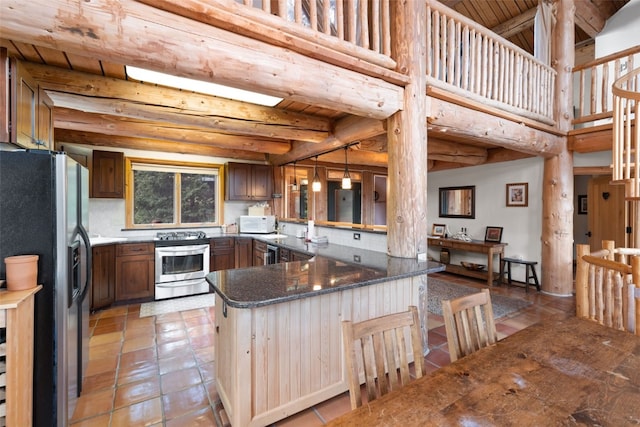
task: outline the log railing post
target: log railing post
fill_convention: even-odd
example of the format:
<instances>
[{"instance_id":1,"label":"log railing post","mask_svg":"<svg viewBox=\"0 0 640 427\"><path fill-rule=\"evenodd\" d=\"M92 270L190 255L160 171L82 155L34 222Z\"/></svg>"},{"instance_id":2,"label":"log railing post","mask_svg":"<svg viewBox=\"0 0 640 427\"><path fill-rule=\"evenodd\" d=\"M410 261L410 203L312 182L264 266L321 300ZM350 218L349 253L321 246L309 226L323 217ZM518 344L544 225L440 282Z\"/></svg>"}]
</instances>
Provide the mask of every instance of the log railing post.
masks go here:
<instances>
[{"instance_id":1,"label":"log railing post","mask_svg":"<svg viewBox=\"0 0 640 427\"><path fill-rule=\"evenodd\" d=\"M578 244L576 247L576 269L575 284L576 306L576 317L588 317L588 290L587 286L588 278L588 263L585 262L582 257L586 255L590 255L590 246L587 244Z\"/></svg>"}]
</instances>

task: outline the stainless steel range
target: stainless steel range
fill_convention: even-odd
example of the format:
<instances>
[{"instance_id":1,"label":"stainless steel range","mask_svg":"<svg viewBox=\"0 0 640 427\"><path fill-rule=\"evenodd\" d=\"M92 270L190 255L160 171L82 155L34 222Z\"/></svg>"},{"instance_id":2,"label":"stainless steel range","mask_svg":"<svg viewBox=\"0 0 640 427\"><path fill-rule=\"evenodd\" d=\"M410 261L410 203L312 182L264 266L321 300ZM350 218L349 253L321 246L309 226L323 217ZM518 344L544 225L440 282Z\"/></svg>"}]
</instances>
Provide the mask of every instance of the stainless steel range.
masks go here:
<instances>
[{"instance_id":1,"label":"stainless steel range","mask_svg":"<svg viewBox=\"0 0 640 427\"><path fill-rule=\"evenodd\" d=\"M209 241L203 231L189 231L187 232L159 232L155 239L155 299L157 300L209 292L209 286L204 277L209 273L210 252Z\"/></svg>"}]
</instances>

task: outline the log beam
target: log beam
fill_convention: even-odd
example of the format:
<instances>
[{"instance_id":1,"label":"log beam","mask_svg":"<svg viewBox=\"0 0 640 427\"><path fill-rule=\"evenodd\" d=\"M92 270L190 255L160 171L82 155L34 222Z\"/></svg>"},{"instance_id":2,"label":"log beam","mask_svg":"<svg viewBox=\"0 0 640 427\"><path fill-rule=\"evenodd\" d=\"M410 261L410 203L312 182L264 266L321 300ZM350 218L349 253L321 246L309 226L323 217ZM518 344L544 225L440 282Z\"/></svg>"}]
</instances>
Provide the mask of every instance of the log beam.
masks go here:
<instances>
[{"instance_id":1,"label":"log beam","mask_svg":"<svg viewBox=\"0 0 640 427\"><path fill-rule=\"evenodd\" d=\"M492 28L491 30L503 38L507 39L521 32L534 26L536 12L538 8L534 7Z\"/></svg>"},{"instance_id":2,"label":"log beam","mask_svg":"<svg viewBox=\"0 0 640 427\"><path fill-rule=\"evenodd\" d=\"M228 85L366 117L385 119L402 108L403 88L375 78L325 63L282 48L244 37L131 0L123 0L117 3L116 10L110 2L68 2L64 0L36 0L29 2L18 0L5 0L2 4L3 13L12 18L1 20L0 29L4 38L51 48L116 63L124 63L170 74ZM145 31L145 37L133 37L141 31ZM318 84L308 84L309 80Z\"/></svg>"},{"instance_id":3,"label":"log beam","mask_svg":"<svg viewBox=\"0 0 640 427\"><path fill-rule=\"evenodd\" d=\"M56 129L65 129L89 132L99 132L108 135L130 136L157 140L161 138L168 141L207 145L222 148L265 153L283 154L290 150L290 141L280 141L269 139L221 134L200 129L190 129L182 127L177 127L163 122L143 122L124 118L86 113L62 108L56 108L54 116L54 125Z\"/></svg>"},{"instance_id":4,"label":"log beam","mask_svg":"<svg viewBox=\"0 0 640 427\"><path fill-rule=\"evenodd\" d=\"M105 77L28 62L22 62L29 73L45 90L78 95L95 98L111 98L144 105L165 106L177 111L186 111L246 121L251 123L268 124L276 128L280 127L300 129L325 134L331 130L331 123L329 119L284 110L170 88Z\"/></svg>"},{"instance_id":5,"label":"log beam","mask_svg":"<svg viewBox=\"0 0 640 427\"><path fill-rule=\"evenodd\" d=\"M447 138L459 138L482 143L488 143L524 153L549 157L560 153L564 144L563 139L556 135L526 126L524 124L518 123L436 98L430 96L430 112L427 118L427 127L430 134L442 133L448 135Z\"/></svg>"},{"instance_id":6,"label":"log beam","mask_svg":"<svg viewBox=\"0 0 640 427\"><path fill-rule=\"evenodd\" d=\"M121 149L128 149L186 154L198 155L242 160L261 161L266 161L266 155L260 153L241 150L233 150L220 148L202 144L182 143L153 139L148 139L98 133L79 131L64 129L55 129L56 147L67 144L88 145L97 147L113 147Z\"/></svg>"},{"instance_id":7,"label":"log beam","mask_svg":"<svg viewBox=\"0 0 640 427\"><path fill-rule=\"evenodd\" d=\"M324 141L320 143L305 143L295 144L291 151L277 156L270 156L271 163L278 166L298 160L311 157L328 152L355 141L372 137L385 133L385 123L379 120L363 118L354 116L349 116L337 121L333 133Z\"/></svg>"},{"instance_id":8,"label":"log beam","mask_svg":"<svg viewBox=\"0 0 640 427\"><path fill-rule=\"evenodd\" d=\"M177 126L183 126L189 128L202 128L208 131L215 131L225 134L229 134L314 142L320 142L326 140L329 132L300 129L276 123L263 123L250 120L236 119L217 115L213 113L205 113L164 106L144 104L139 102L127 101L112 98L92 97L53 91L46 91L52 100L55 107L78 110L82 112L120 117L155 122L165 122Z\"/></svg>"},{"instance_id":9,"label":"log beam","mask_svg":"<svg viewBox=\"0 0 640 427\"><path fill-rule=\"evenodd\" d=\"M606 22L606 17L601 12L599 8L590 0L576 0L575 3L576 7L575 18L575 24L579 27L588 35L592 38L595 38L603 29Z\"/></svg>"}]
</instances>

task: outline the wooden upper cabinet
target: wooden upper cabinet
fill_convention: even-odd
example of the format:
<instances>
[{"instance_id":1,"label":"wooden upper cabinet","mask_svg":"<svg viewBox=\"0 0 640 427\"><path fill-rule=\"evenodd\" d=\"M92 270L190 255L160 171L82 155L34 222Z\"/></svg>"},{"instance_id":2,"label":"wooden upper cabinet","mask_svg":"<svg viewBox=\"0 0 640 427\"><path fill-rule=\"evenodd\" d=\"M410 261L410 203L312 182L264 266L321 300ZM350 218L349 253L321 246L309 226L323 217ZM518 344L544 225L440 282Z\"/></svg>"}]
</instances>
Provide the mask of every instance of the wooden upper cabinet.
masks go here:
<instances>
[{"instance_id":1,"label":"wooden upper cabinet","mask_svg":"<svg viewBox=\"0 0 640 427\"><path fill-rule=\"evenodd\" d=\"M122 152L101 151L93 150L92 175L92 197L97 198L124 198L124 156Z\"/></svg>"},{"instance_id":2,"label":"wooden upper cabinet","mask_svg":"<svg viewBox=\"0 0 640 427\"><path fill-rule=\"evenodd\" d=\"M235 201L263 201L272 199L273 179L273 171L272 167L268 165L237 163L230 162L225 165L226 176L225 195L226 200Z\"/></svg>"},{"instance_id":3,"label":"wooden upper cabinet","mask_svg":"<svg viewBox=\"0 0 640 427\"><path fill-rule=\"evenodd\" d=\"M19 61L10 60L10 88L11 94L10 141L22 147L33 149L51 149L53 140L53 104L44 91L40 89L37 83L25 69Z\"/></svg>"}]
</instances>

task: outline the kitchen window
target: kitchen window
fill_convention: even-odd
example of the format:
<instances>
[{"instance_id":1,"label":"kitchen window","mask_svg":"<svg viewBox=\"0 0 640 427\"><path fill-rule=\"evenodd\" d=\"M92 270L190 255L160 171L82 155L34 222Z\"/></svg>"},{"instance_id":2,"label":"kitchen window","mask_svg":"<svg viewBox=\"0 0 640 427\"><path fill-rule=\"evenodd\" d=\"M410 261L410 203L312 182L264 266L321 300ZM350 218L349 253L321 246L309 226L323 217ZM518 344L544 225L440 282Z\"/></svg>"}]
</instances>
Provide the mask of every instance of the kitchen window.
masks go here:
<instances>
[{"instance_id":1,"label":"kitchen window","mask_svg":"<svg viewBox=\"0 0 640 427\"><path fill-rule=\"evenodd\" d=\"M165 161L127 158L127 167L126 222L128 228L213 226L221 223L222 187L220 173L221 165L169 163Z\"/></svg>"}]
</instances>

